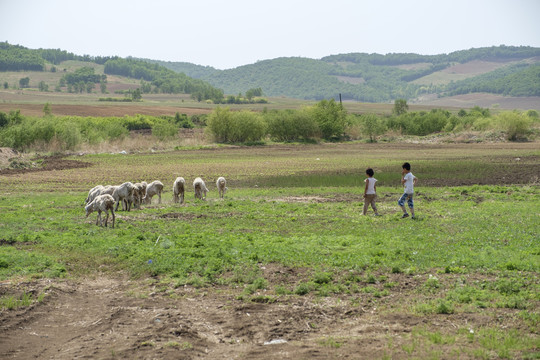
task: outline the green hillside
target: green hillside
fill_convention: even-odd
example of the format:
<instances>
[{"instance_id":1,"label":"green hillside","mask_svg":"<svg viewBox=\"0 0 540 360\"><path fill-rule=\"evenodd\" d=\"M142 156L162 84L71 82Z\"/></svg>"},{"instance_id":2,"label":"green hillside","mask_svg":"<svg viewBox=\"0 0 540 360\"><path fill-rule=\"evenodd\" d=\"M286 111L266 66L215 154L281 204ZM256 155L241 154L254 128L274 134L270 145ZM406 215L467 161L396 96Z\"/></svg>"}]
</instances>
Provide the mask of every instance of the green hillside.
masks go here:
<instances>
[{"instance_id":1,"label":"green hillside","mask_svg":"<svg viewBox=\"0 0 540 360\"><path fill-rule=\"evenodd\" d=\"M537 77L529 77L540 62L540 48L503 46L464 50L442 55L394 54L381 55L377 54L355 53L328 56L319 60L295 57L266 60L232 69L222 70L185 63L166 62L147 60L192 77L204 80L228 94L237 94L251 88L261 88L266 96L283 96L306 99L336 98L340 93L344 100L354 100L364 102L388 102L398 98L413 99L422 94L438 94L442 96L475 92L486 92L516 96L537 96L540 83ZM451 69L458 64L467 64L473 62L485 66L485 70L479 69L469 70L464 66L461 74L454 74ZM508 83L508 75L512 81Z\"/></svg>"},{"instance_id":2,"label":"green hillside","mask_svg":"<svg viewBox=\"0 0 540 360\"><path fill-rule=\"evenodd\" d=\"M108 84L107 75L127 77L139 81L139 92L146 93L190 94L201 100L211 99L217 101L223 99L223 92L203 80L190 77L183 73L179 73L162 66L131 58L109 57L91 57L87 55L81 56L58 49L41 49L33 50L17 45L12 45L6 42L0 42L0 72L37 72L39 75L32 74L32 78L40 78L39 87L40 91L48 91L54 89L58 92L64 91L71 92L92 92L98 84L104 94ZM10 86L29 87L32 79L18 75L18 83L13 83L12 77ZM74 61L80 62L80 66L66 66ZM41 76L41 73L53 73L53 76ZM50 83L52 79L56 83Z\"/></svg>"}]
</instances>

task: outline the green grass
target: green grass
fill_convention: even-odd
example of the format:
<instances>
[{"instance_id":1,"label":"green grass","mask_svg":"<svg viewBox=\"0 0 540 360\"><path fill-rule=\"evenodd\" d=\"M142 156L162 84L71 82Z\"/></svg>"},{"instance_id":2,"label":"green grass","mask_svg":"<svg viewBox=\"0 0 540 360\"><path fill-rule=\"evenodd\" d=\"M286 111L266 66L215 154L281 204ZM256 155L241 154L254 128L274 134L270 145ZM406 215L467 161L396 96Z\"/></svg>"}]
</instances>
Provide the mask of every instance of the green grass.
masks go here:
<instances>
[{"instance_id":1,"label":"green grass","mask_svg":"<svg viewBox=\"0 0 540 360\"><path fill-rule=\"evenodd\" d=\"M203 289L221 285L236 292L239 300L270 304L284 297L335 298L350 299L352 306L375 306L384 312L434 318L443 323L457 316L497 314L513 321L508 332L492 324L476 329L419 330L387 347L416 358L449 358L448 348L459 349L473 358L511 358L530 355L538 348L540 245L538 240L540 188L536 183L427 187L445 181L444 175L476 181L508 171L528 171L539 151L518 144L515 148L446 147L408 153L420 182L415 197L417 219L402 219L396 202L402 190L395 183L403 156L391 149L353 144L348 146L341 145L204 149L124 156L103 154L83 157L94 166L88 168L0 177L4 191L0 197L0 279L77 277L98 272L127 274L133 278L157 277L165 286ZM210 189L207 201L194 200L191 192L186 193L186 205L173 204L168 184L161 205L154 204L129 212L117 212L116 229L95 226L95 214L85 219L83 205L88 189L98 183L118 183L126 179L162 179L166 185L179 175L188 178L203 174ZM382 217L362 216L363 170L368 164L377 164L376 177L380 179L378 206ZM218 200L211 179L223 174L230 181L225 200ZM270 266L291 270L290 277L268 278L263 269ZM348 342L329 337L318 342L324 348L346 347ZM516 156L533 161L513 169ZM5 308L16 306L18 299L5 299Z\"/></svg>"}]
</instances>

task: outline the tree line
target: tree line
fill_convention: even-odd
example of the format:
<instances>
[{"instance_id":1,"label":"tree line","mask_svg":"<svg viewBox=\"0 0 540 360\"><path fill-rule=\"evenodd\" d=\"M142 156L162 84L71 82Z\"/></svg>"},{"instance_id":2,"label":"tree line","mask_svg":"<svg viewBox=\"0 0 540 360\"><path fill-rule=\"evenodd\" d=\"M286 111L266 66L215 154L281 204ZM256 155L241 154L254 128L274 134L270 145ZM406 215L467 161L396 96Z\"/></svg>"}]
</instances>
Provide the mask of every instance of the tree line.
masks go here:
<instances>
[{"instance_id":1,"label":"tree line","mask_svg":"<svg viewBox=\"0 0 540 360\"><path fill-rule=\"evenodd\" d=\"M489 61L529 59L540 56L540 48L507 46L503 46L472 49L437 55L399 54L389 54L385 55L356 53L329 56L318 60L296 57L265 60L232 69L224 70L184 63L164 62L156 62L168 68L206 81L230 94L234 94L247 88L263 87L267 96L286 96L302 99L319 100L327 98L337 98L340 93L343 99L365 102L387 102L399 98L413 99L420 94L431 93L442 94L457 87L468 88L470 93L476 90L472 85L476 82L477 77L471 78L470 82L457 82L445 85L421 85L413 82L418 79L444 69L456 63L463 63L473 60L485 60ZM398 65L419 64L416 68L402 68ZM504 77L503 73L493 72L492 76L500 78ZM515 78L511 88L521 87ZM519 94L526 94L531 88L527 87ZM511 89L506 93L513 93Z\"/></svg>"}]
</instances>

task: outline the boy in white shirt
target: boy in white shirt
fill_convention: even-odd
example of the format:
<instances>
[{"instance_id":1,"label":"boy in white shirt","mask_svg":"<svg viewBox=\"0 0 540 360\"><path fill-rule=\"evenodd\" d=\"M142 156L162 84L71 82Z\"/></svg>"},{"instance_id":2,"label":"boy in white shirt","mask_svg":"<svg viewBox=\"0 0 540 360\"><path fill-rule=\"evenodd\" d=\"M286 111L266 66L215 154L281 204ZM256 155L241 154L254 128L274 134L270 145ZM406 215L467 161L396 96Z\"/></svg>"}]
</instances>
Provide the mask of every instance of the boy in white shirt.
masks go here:
<instances>
[{"instance_id":1,"label":"boy in white shirt","mask_svg":"<svg viewBox=\"0 0 540 360\"><path fill-rule=\"evenodd\" d=\"M398 205L402 208L403 214L401 218L405 218L410 216L409 215L404 207L406 199L413 219L415 218L414 211L413 195L414 193L414 185L416 184L417 178L410 172L411 166L407 161L402 166L402 177L401 182L404 187L404 193L398 201Z\"/></svg>"},{"instance_id":2,"label":"boy in white shirt","mask_svg":"<svg viewBox=\"0 0 540 360\"><path fill-rule=\"evenodd\" d=\"M374 173L373 169L369 168L366 171L367 178L364 180L366 184L364 194L364 200L363 215L367 215L367 211L370 204L375 213L376 216L379 216L375 203L376 195L376 183L377 181L374 177L373 179Z\"/></svg>"}]
</instances>

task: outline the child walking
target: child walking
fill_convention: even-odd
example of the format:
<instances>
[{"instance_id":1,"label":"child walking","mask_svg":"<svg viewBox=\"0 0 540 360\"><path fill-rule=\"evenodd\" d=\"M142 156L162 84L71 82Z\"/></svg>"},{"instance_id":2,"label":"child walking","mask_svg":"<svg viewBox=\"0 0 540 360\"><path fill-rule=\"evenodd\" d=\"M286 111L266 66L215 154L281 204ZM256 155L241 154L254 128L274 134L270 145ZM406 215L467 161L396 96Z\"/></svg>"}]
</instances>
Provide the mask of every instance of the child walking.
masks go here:
<instances>
[{"instance_id":1,"label":"child walking","mask_svg":"<svg viewBox=\"0 0 540 360\"><path fill-rule=\"evenodd\" d=\"M404 187L404 193L398 201L398 205L402 208L403 214L401 218L405 218L409 217L405 207L405 202L406 200L409 208L413 219L415 218L413 197L414 191L414 186L416 183L417 179L411 172L411 165L406 161L402 166L402 177L401 182Z\"/></svg>"},{"instance_id":2,"label":"child walking","mask_svg":"<svg viewBox=\"0 0 540 360\"><path fill-rule=\"evenodd\" d=\"M364 194L364 200L363 215L367 215L367 211L370 204L376 216L379 216L376 206L375 202L376 198L376 183L377 181L374 177L373 179L374 173L373 169L369 168L365 170L367 178L364 180L366 184Z\"/></svg>"}]
</instances>

